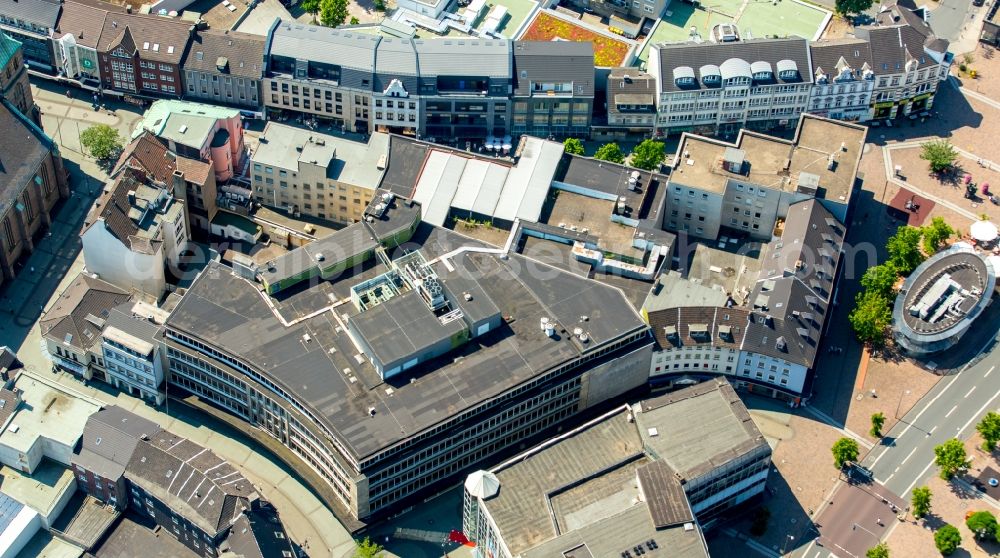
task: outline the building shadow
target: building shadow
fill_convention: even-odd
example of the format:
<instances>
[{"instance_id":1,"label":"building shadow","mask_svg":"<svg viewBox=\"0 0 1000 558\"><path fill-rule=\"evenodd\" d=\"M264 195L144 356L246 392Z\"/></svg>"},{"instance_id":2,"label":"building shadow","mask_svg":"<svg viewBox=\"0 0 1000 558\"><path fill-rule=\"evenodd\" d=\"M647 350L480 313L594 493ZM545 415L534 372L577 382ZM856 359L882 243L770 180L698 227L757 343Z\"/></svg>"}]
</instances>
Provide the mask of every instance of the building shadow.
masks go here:
<instances>
[{"instance_id":1,"label":"building shadow","mask_svg":"<svg viewBox=\"0 0 1000 558\"><path fill-rule=\"evenodd\" d=\"M877 127L869 126L868 141L879 147L895 142L925 137L929 139L946 138L952 137L955 131L962 128L977 128L982 125L983 116L975 110L957 87L945 82L940 85L934 101L935 107L942 107L941 110L931 110L932 115L924 119L918 118L911 120L905 116L892 121L892 126L888 127L883 124Z\"/></svg>"}]
</instances>

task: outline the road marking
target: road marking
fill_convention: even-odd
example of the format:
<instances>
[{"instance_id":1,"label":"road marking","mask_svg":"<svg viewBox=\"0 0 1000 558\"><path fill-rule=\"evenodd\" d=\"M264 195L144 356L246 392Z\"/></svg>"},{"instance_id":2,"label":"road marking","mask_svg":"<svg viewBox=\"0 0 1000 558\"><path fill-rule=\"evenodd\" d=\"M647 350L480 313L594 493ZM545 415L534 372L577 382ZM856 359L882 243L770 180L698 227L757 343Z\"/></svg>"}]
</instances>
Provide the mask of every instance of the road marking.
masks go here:
<instances>
[{"instance_id":1,"label":"road marking","mask_svg":"<svg viewBox=\"0 0 1000 558\"><path fill-rule=\"evenodd\" d=\"M933 405L936 400L942 396L954 383L958 375L955 375L950 377L949 383L931 400L924 406L912 421L908 422L906 427L903 430L896 438L897 441L903 438L908 431L917 421L927 409ZM891 448L896 446L889 446L870 464L869 469L873 469L881 458L888 453Z\"/></svg>"},{"instance_id":2,"label":"road marking","mask_svg":"<svg viewBox=\"0 0 1000 558\"><path fill-rule=\"evenodd\" d=\"M916 451L917 449L915 446L908 455L902 460L901 464L905 463Z\"/></svg>"},{"instance_id":3,"label":"road marking","mask_svg":"<svg viewBox=\"0 0 1000 558\"><path fill-rule=\"evenodd\" d=\"M945 416L945 418L947 418L957 409L957 405L956 405L952 407L952 408Z\"/></svg>"},{"instance_id":4,"label":"road marking","mask_svg":"<svg viewBox=\"0 0 1000 558\"><path fill-rule=\"evenodd\" d=\"M928 430L928 436L932 434L933 434L937 427L937 425L933 426L929 432Z\"/></svg>"},{"instance_id":5,"label":"road marking","mask_svg":"<svg viewBox=\"0 0 1000 558\"><path fill-rule=\"evenodd\" d=\"M985 409L992 404L993 400L1000 396L1000 392L998 392L985 403L963 426L958 429L958 435L969 426L972 422L976 420ZM934 463L934 461L930 461L925 468L900 495L904 499L916 483L923 479L927 471Z\"/></svg>"},{"instance_id":6,"label":"road marking","mask_svg":"<svg viewBox=\"0 0 1000 558\"><path fill-rule=\"evenodd\" d=\"M995 368L995 366L993 366L984 374L984 378L989 376L989 375Z\"/></svg>"},{"instance_id":7,"label":"road marking","mask_svg":"<svg viewBox=\"0 0 1000 558\"><path fill-rule=\"evenodd\" d=\"M893 477L895 474L895 472L891 474L890 475L886 480L886 482L890 481Z\"/></svg>"},{"instance_id":8,"label":"road marking","mask_svg":"<svg viewBox=\"0 0 1000 558\"><path fill-rule=\"evenodd\" d=\"M965 395L964 398L967 398L975 391L976 387L977 386L973 386Z\"/></svg>"}]
</instances>

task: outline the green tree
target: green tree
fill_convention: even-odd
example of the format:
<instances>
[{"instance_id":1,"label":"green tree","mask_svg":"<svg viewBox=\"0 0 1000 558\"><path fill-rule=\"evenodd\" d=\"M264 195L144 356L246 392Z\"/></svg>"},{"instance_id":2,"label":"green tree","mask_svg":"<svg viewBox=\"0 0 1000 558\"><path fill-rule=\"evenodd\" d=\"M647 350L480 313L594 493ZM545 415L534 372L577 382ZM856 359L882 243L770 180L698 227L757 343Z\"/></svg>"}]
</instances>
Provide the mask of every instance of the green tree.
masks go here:
<instances>
[{"instance_id":1,"label":"green tree","mask_svg":"<svg viewBox=\"0 0 1000 558\"><path fill-rule=\"evenodd\" d=\"M319 12L320 8L320 0L301 0L300 6L304 11L314 15L313 21L315 21L315 14Z\"/></svg>"},{"instance_id":2,"label":"green tree","mask_svg":"<svg viewBox=\"0 0 1000 558\"><path fill-rule=\"evenodd\" d=\"M892 262L886 262L886 263L868 268L863 275L860 281L861 286L866 290L878 293L890 300L894 295L894 286L898 278L898 272Z\"/></svg>"},{"instance_id":3,"label":"green tree","mask_svg":"<svg viewBox=\"0 0 1000 558\"><path fill-rule=\"evenodd\" d=\"M966 526L973 532L975 539L995 539L997 531L998 523L996 517L988 511L978 511L970 515L966 521Z\"/></svg>"},{"instance_id":4,"label":"green tree","mask_svg":"<svg viewBox=\"0 0 1000 558\"><path fill-rule=\"evenodd\" d=\"M1000 414L990 411L984 417L975 427L984 440L982 448L986 451L993 451L996 447L998 442L1000 442Z\"/></svg>"},{"instance_id":5,"label":"green tree","mask_svg":"<svg viewBox=\"0 0 1000 558\"><path fill-rule=\"evenodd\" d=\"M358 18L354 16L353 15L350 19L350 25L358 25L360 22Z\"/></svg>"},{"instance_id":6,"label":"green tree","mask_svg":"<svg viewBox=\"0 0 1000 558\"><path fill-rule=\"evenodd\" d=\"M947 556L955 552L961 543L961 535L957 528L949 524L945 524L933 534L936 547L941 554Z\"/></svg>"},{"instance_id":7,"label":"green tree","mask_svg":"<svg viewBox=\"0 0 1000 558\"><path fill-rule=\"evenodd\" d=\"M914 488L911 497L911 506L913 513L916 518L920 518L925 516L930 512L931 506L931 500L932 494L930 489L926 486Z\"/></svg>"},{"instance_id":8,"label":"green tree","mask_svg":"<svg viewBox=\"0 0 1000 558\"><path fill-rule=\"evenodd\" d=\"M835 462L835 466L839 469L843 467L846 462L856 462L859 455L859 450L857 442L851 438L843 437L838 440L832 447L832 452Z\"/></svg>"},{"instance_id":9,"label":"green tree","mask_svg":"<svg viewBox=\"0 0 1000 558\"><path fill-rule=\"evenodd\" d=\"M337 27L344 24L348 16L348 4L349 0L321 0L320 7L320 23L325 26L330 27Z\"/></svg>"},{"instance_id":10,"label":"green tree","mask_svg":"<svg viewBox=\"0 0 1000 558\"><path fill-rule=\"evenodd\" d=\"M874 437L879 439L882 435L882 428L885 422L885 417L882 412L878 412L871 415L871 425L870 434Z\"/></svg>"},{"instance_id":11,"label":"green tree","mask_svg":"<svg viewBox=\"0 0 1000 558\"><path fill-rule=\"evenodd\" d=\"M99 161L108 161L116 157L121 151L123 144L123 140L117 130L105 124L96 124L83 131L80 135L80 141L82 146L89 151L90 155Z\"/></svg>"},{"instance_id":12,"label":"green tree","mask_svg":"<svg viewBox=\"0 0 1000 558\"><path fill-rule=\"evenodd\" d=\"M935 458L935 464L941 468L940 475L942 479L949 480L959 471L968 467L969 463L963 443L959 439L952 438L934 448Z\"/></svg>"},{"instance_id":13,"label":"green tree","mask_svg":"<svg viewBox=\"0 0 1000 558\"><path fill-rule=\"evenodd\" d=\"M371 541L369 537L365 537L365 539L361 541L356 541L357 547L352 558L381 558L383 555L383 547L375 542Z\"/></svg>"},{"instance_id":14,"label":"green tree","mask_svg":"<svg viewBox=\"0 0 1000 558\"><path fill-rule=\"evenodd\" d=\"M889 260L901 275L907 276L924 260L924 256L920 251L921 229L913 227L904 226L897 229L896 233L888 239L886 246L889 254Z\"/></svg>"},{"instance_id":15,"label":"green tree","mask_svg":"<svg viewBox=\"0 0 1000 558\"><path fill-rule=\"evenodd\" d=\"M851 14L859 14L864 12L871 8L874 0L835 0L835 9L837 13L843 16Z\"/></svg>"},{"instance_id":16,"label":"green tree","mask_svg":"<svg viewBox=\"0 0 1000 558\"><path fill-rule=\"evenodd\" d=\"M657 170L663 161L665 154L665 145L663 142L647 139L636 146L632 153L631 166L646 170Z\"/></svg>"},{"instance_id":17,"label":"green tree","mask_svg":"<svg viewBox=\"0 0 1000 558\"><path fill-rule=\"evenodd\" d=\"M932 254L937 251L941 244L950 237L955 234L955 230L945 222L943 218L939 217L934 217L930 223L922 228L924 251L928 254Z\"/></svg>"},{"instance_id":18,"label":"green tree","mask_svg":"<svg viewBox=\"0 0 1000 558\"><path fill-rule=\"evenodd\" d=\"M921 151L920 158L928 161L930 167L933 172L940 173L949 170L957 159L958 153L947 140L941 139L924 142L921 146Z\"/></svg>"},{"instance_id":19,"label":"green tree","mask_svg":"<svg viewBox=\"0 0 1000 558\"><path fill-rule=\"evenodd\" d=\"M874 291L867 291L857 294L855 307L848 316L849 321L859 341L874 347L880 347L885 343L887 331L892 319L889 299Z\"/></svg>"},{"instance_id":20,"label":"green tree","mask_svg":"<svg viewBox=\"0 0 1000 558\"><path fill-rule=\"evenodd\" d=\"M625 155L621 150L617 143L612 142L601 146L594 155L595 159L621 164L625 162Z\"/></svg>"},{"instance_id":21,"label":"green tree","mask_svg":"<svg viewBox=\"0 0 1000 558\"><path fill-rule=\"evenodd\" d=\"M386 7L385 0L374 0L374 6L375 10L380 12L384 12L386 11Z\"/></svg>"},{"instance_id":22,"label":"green tree","mask_svg":"<svg viewBox=\"0 0 1000 558\"><path fill-rule=\"evenodd\" d=\"M890 554L887 546L884 542L880 542L880 543L866 551L866 558L889 558Z\"/></svg>"},{"instance_id":23,"label":"green tree","mask_svg":"<svg viewBox=\"0 0 1000 558\"><path fill-rule=\"evenodd\" d=\"M565 153L573 155L581 155L581 156L585 154L585 149L583 144L581 140L577 138L567 138L564 142L564 149Z\"/></svg>"}]
</instances>

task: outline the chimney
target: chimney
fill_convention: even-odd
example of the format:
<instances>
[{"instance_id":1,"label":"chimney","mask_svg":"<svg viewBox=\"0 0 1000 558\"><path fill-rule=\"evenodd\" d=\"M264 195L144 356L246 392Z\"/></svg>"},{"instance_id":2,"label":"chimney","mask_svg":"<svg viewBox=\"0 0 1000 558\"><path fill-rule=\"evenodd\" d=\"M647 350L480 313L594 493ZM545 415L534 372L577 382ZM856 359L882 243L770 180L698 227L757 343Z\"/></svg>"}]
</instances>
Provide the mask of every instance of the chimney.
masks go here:
<instances>
[{"instance_id":1,"label":"chimney","mask_svg":"<svg viewBox=\"0 0 1000 558\"><path fill-rule=\"evenodd\" d=\"M172 174L172 185L174 196L179 199L186 201L186 183L183 171L175 170Z\"/></svg>"}]
</instances>

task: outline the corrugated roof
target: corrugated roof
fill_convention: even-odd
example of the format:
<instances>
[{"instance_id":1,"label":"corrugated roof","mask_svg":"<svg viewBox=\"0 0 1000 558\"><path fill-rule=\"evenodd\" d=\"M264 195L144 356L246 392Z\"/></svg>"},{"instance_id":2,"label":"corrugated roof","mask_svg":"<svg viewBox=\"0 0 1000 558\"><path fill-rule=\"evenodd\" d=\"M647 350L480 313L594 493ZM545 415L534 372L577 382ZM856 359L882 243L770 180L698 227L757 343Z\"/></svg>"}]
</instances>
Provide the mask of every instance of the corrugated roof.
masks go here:
<instances>
[{"instance_id":1,"label":"corrugated roof","mask_svg":"<svg viewBox=\"0 0 1000 558\"><path fill-rule=\"evenodd\" d=\"M458 76L486 76L496 78L510 78L512 65L510 41L495 39L446 39L414 40L418 54L421 76L453 75Z\"/></svg>"},{"instance_id":2,"label":"corrugated roof","mask_svg":"<svg viewBox=\"0 0 1000 558\"><path fill-rule=\"evenodd\" d=\"M370 74L374 71L376 46L382 38L380 36L291 22L282 22L274 30L270 50L270 54L331 64L363 71Z\"/></svg>"}]
</instances>

